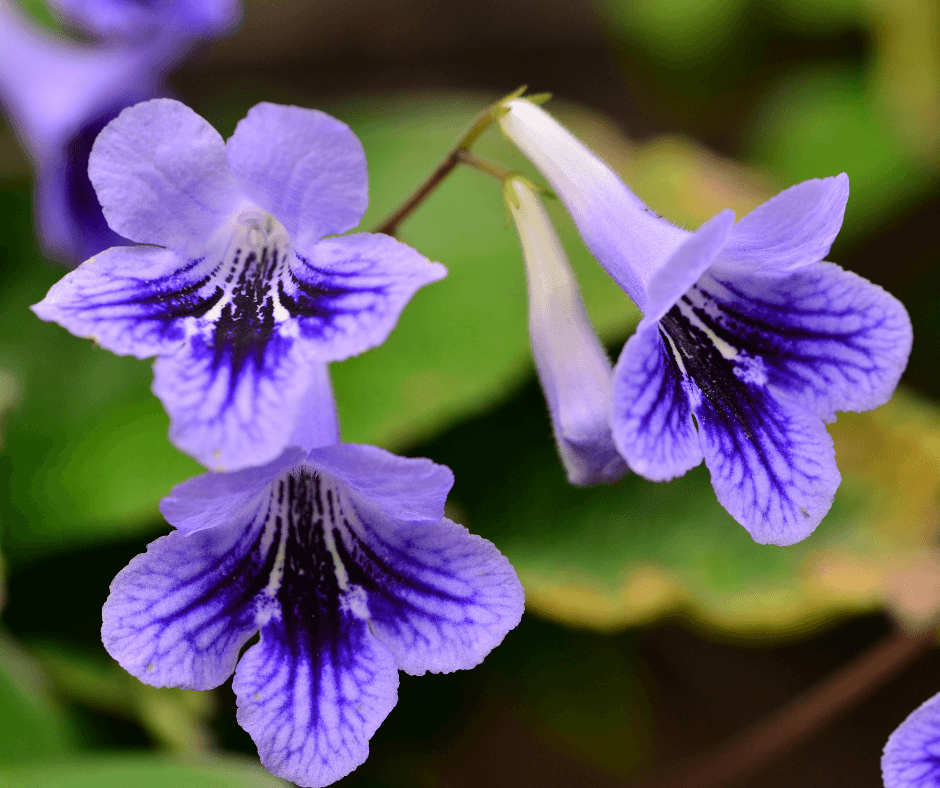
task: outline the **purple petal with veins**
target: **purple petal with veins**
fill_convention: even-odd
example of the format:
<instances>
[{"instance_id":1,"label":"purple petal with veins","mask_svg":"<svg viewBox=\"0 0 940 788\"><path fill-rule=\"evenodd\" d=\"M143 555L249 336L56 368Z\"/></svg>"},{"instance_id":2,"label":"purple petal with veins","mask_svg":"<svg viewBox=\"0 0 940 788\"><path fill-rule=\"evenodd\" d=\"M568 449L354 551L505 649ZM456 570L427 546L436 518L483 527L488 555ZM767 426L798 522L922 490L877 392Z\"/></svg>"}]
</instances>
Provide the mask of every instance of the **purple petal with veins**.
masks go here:
<instances>
[{"instance_id":1,"label":"purple petal with veins","mask_svg":"<svg viewBox=\"0 0 940 788\"><path fill-rule=\"evenodd\" d=\"M440 516L452 478L448 470L427 460L399 458L374 447L340 444L316 449L294 466L297 450L270 465L228 474L206 474L178 486L163 504L164 514L181 529L156 541L116 577L104 610L103 641L114 658L145 683L196 688L216 687L234 671L239 723L253 736L265 767L301 786L326 786L366 760L369 739L397 701L398 669L417 674L474 667L519 622L524 602L521 585L507 560L491 544ZM259 630L260 641L247 650L235 670L239 649Z\"/></svg>"},{"instance_id":2,"label":"purple petal with veins","mask_svg":"<svg viewBox=\"0 0 940 788\"><path fill-rule=\"evenodd\" d=\"M938 788L940 784L940 693L929 699L918 708L891 734L885 746L881 764L885 788Z\"/></svg>"},{"instance_id":3,"label":"purple petal with veins","mask_svg":"<svg viewBox=\"0 0 940 788\"><path fill-rule=\"evenodd\" d=\"M389 236L365 233L319 239L315 233L342 229L359 218L366 202L365 163L360 143L344 124L317 111L259 105L233 138L240 170L232 173L225 143L209 124L179 102L158 99L126 110L99 136L92 154L92 179L110 225L134 240L167 247L125 247L107 250L64 277L34 309L41 318L58 322L77 335L92 338L116 353L156 357L154 388L170 415L172 442L211 468L232 470L265 463L278 456L294 435L314 365L349 358L384 342L408 301L419 288L444 276L445 270ZM283 149L255 189L245 187L244 178L261 173L255 158L246 162L243 140L279 122L279 134L312 140L325 133L317 151L328 162L334 155L343 163L317 168L300 148ZM273 201L272 173L281 172L290 187L272 204L301 235L301 246L278 218L250 201L251 193ZM295 183L291 157L314 180ZM331 212L320 210L326 199Z\"/></svg>"}]
</instances>

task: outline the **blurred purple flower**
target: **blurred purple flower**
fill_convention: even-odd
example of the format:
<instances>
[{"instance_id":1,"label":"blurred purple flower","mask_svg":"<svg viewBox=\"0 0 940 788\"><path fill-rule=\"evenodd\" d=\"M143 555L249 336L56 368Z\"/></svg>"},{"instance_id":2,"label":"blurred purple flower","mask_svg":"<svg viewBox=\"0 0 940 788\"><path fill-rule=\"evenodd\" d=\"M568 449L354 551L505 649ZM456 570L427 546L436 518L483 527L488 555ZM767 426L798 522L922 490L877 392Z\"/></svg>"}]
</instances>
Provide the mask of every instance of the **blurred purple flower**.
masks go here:
<instances>
[{"instance_id":1,"label":"blurred purple flower","mask_svg":"<svg viewBox=\"0 0 940 788\"><path fill-rule=\"evenodd\" d=\"M501 127L542 172L570 212L588 248L645 314L636 332L627 343L614 370L611 419L615 444L632 469L651 480L669 480L706 461L719 502L761 543L790 544L809 536L829 509L840 480L832 442L824 426L840 410L863 411L885 403L894 391L911 349L911 325L903 306L881 288L828 262L821 262L840 228L848 195L846 175L807 181L782 192L735 224L732 211L722 212L691 234L654 215L602 161L540 108L524 100L512 100Z\"/></svg>"},{"instance_id":2,"label":"blurred purple flower","mask_svg":"<svg viewBox=\"0 0 940 788\"><path fill-rule=\"evenodd\" d=\"M885 746L882 761L882 769L885 788L940 788L940 693L931 698L914 711L890 736Z\"/></svg>"},{"instance_id":3,"label":"blurred purple flower","mask_svg":"<svg viewBox=\"0 0 940 788\"><path fill-rule=\"evenodd\" d=\"M79 15L75 20L104 38L99 44L83 44L52 35L25 18L8 0L0 0L0 103L34 167L37 229L44 249L48 255L73 264L126 241L107 226L86 171L91 147L99 131L126 106L166 93L162 79L188 53L196 39L222 34L237 22L240 2L171 2L147 4L128 0L59 2Z\"/></svg>"},{"instance_id":4,"label":"blurred purple flower","mask_svg":"<svg viewBox=\"0 0 940 788\"><path fill-rule=\"evenodd\" d=\"M580 486L617 481L628 469L614 445L609 419L612 370L607 354L590 324L576 281L548 217L531 188L521 178L512 178L505 184L508 205L519 234L526 268L529 299L529 332L537 371L549 410L556 443L570 483Z\"/></svg>"},{"instance_id":5,"label":"blurred purple flower","mask_svg":"<svg viewBox=\"0 0 940 788\"><path fill-rule=\"evenodd\" d=\"M358 225L367 205L367 170L363 148L348 126L319 111L262 103L250 110L227 143L208 123L180 102L159 98L127 109L101 132L90 155L90 175L110 227L135 242L153 245L109 248L64 277L34 309L37 314L122 355L156 356L153 389L171 415L171 438L177 446L216 470L235 470L272 461L286 448L301 416L301 402L311 383L312 363L345 359L384 342L407 302L419 288L446 275L445 269L387 235L363 233L333 237Z\"/></svg>"},{"instance_id":6,"label":"blurred purple flower","mask_svg":"<svg viewBox=\"0 0 940 788\"><path fill-rule=\"evenodd\" d=\"M241 13L241 0L118 0L48 0L50 6L70 24L97 38L110 41L144 42L160 37L190 42L222 35L229 31L238 23Z\"/></svg>"},{"instance_id":7,"label":"blurred purple flower","mask_svg":"<svg viewBox=\"0 0 940 788\"><path fill-rule=\"evenodd\" d=\"M107 650L124 668L147 684L203 690L220 686L234 671L239 723L252 735L266 769L301 786L325 786L349 773L367 758L369 739L396 703L399 668L412 675L472 668L521 620L525 594L510 564L492 544L443 517L445 499L454 479L449 469L425 459L403 459L375 447L340 443L337 427L325 430L312 442L333 441L312 449L291 448L269 465L233 473L207 473L176 486L160 507L176 531L155 541L116 576L103 611L102 639ZM331 402L325 364L314 370L317 400ZM261 638L239 658L241 648L260 630Z\"/></svg>"}]
</instances>

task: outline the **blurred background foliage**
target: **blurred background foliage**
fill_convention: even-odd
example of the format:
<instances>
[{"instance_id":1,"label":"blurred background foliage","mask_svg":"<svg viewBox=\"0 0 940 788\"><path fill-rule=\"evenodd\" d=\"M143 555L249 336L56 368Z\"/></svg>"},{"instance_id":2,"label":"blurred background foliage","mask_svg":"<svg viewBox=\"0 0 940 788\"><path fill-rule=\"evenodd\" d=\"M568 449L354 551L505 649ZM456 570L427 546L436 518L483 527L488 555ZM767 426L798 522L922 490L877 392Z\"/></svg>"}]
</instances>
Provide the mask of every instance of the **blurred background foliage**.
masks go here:
<instances>
[{"instance_id":1,"label":"blurred background foliage","mask_svg":"<svg viewBox=\"0 0 940 788\"><path fill-rule=\"evenodd\" d=\"M172 80L178 94L226 134L259 99L319 107L347 121L363 140L370 163L371 203L363 227L375 226L430 171L480 109L522 83L557 95L549 107L615 167L656 212L691 228L728 205L741 215L794 181L846 171L853 187L844 227L830 257L898 294L910 309L917 337L904 392L874 414L843 415L832 428L844 481L832 511L814 535L795 548L760 547L716 504L703 468L665 486L628 476L615 486L584 490L566 486L533 372L526 331L525 282L515 233L507 224L498 186L475 171L457 171L401 230L402 238L449 268L449 278L417 294L385 346L333 367L345 438L446 462L457 474L449 515L494 541L513 562L527 587L528 611L521 626L475 671L447 676L403 677L399 705L375 736L370 761L341 783L349 786L618 785L709 746L805 689L895 625L921 632L940 619L940 420L937 408L940 280L940 8L934 0L493 0L446 4L423 0L259 0L249 3L240 33L202 49ZM263 786L280 784L255 765L251 740L235 725L232 693L154 690L131 679L107 657L98 640L100 609L114 573L168 527L157 515L159 498L199 468L166 442L167 418L151 393L149 364L110 355L28 312L64 270L42 260L31 232L29 167L9 128L0 130L0 450L3 610L0 644L0 786ZM877 786L879 747L905 714L940 687L940 658L930 653L851 716L746 785ZM639 316L583 248L559 205L551 207L597 328L615 355ZM481 154L525 170L507 142L492 131L478 145ZM22 1L46 26L57 24L40 0Z\"/></svg>"}]
</instances>

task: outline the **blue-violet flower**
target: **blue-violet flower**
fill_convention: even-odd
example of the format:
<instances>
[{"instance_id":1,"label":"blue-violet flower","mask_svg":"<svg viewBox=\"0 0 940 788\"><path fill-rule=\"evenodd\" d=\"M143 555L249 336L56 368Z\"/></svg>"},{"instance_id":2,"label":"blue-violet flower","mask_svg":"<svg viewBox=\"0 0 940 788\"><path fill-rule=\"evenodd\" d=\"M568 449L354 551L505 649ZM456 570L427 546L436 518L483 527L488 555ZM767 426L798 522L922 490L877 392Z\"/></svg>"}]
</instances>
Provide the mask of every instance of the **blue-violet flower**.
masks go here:
<instances>
[{"instance_id":1,"label":"blue-violet flower","mask_svg":"<svg viewBox=\"0 0 940 788\"><path fill-rule=\"evenodd\" d=\"M669 480L705 461L719 502L761 543L792 544L811 533L829 509L841 478L835 463L833 443L823 424L834 420L837 411L863 411L888 401L906 364L912 341L911 323L902 305L880 287L823 260L840 228L848 195L846 175L806 181L782 192L735 224L732 211L723 211L690 234L652 213L601 160L540 108L524 100L512 100L500 122L505 132L539 169L570 212L589 250L645 314L614 368L611 421L615 444L632 469L651 480Z\"/></svg>"},{"instance_id":2,"label":"blue-violet flower","mask_svg":"<svg viewBox=\"0 0 940 788\"><path fill-rule=\"evenodd\" d=\"M187 42L217 37L231 30L238 22L241 15L241 0L149 0L145 3L138 0L46 0L68 23L101 40L114 41L141 42L164 36Z\"/></svg>"},{"instance_id":3,"label":"blue-violet flower","mask_svg":"<svg viewBox=\"0 0 940 788\"><path fill-rule=\"evenodd\" d=\"M913 712L908 717L890 736L885 746L882 761L882 769L885 788L940 788L940 693L929 699Z\"/></svg>"},{"instance_id":4,"label":"blue-violet flower","mask_svg":"<svg viewBox=\"0 0 940 788\"><path fill-rule=\"evenodd\" d=\"M272 461L291 443L315 363L344 359L384 342L415 290L444 276L445 269L387 235L362 233L338 236L358 224L367 204L366 160L360 142L345 124L319 111L262 103L250 110L227 142L204 120L178 101L157 99L126 109L100 133L91 152L89 173L109 224L115 231L146 246L109 248L64 277L34 309L43 320L52 320L114 352L143 358L156 355L153 389L170 414L172 442L215 470L235 470Z\"/></svg>"},{"instance_id":5,"label":"blue-violet flower","mask_svg":"<svg viewBox=\"0 0 940 788\"><path fill-rule=\"evenodd\" d=\"M569 482L577 486L616 481L628 468L614 445L609 419L612 369L606 352L590 324L574 275L545 210L529 185L521 178L510 178L505 185L507 202L519 235L526 269L529 300L529 332L536 368L549 410L555 439Z\"/></svg>"},{"instance_id":6,"label":"blue-violet flower","mask_svg":"<svg viewBox=\"0 0 940 788\"><path fill-rule=\"evenodd\" d=\"M155 541L115 577L103 613L102 639L107 650L124 668L147 684L203 690L220 686L233 672L239 723L253 737L265 768L302 786L327 786L366 760L369 739L397 702L398 670L414 675L475 667L521 619L525 596L513 568L492 544L444 517L444 501L454 479L449 469L425 459L400 458L376 447L340 443L333 410L333 427L317 431L313 448L290 448L268 465L230 473L207 473L179 484L161 504L162 513L177 530ZM312 375L321 410L333 408L325 365L317 364ZM260 640L239 656L243 646L260 630Z\"/></svg>"}]
</instances>

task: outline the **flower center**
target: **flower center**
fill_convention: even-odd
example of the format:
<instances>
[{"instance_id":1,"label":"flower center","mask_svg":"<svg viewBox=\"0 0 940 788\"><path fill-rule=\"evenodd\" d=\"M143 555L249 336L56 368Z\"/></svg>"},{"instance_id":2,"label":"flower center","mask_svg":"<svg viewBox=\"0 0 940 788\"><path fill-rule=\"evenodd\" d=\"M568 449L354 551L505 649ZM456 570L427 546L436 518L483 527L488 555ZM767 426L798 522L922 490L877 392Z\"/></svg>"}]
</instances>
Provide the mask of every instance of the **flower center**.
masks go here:
<instances>
[{"instance_id":1,"label":"flower center","mask_svg":"<svg viewBox=\"0 0 940 788\"><path fill-rule=\"evenodd\" d=\"M747 349L747 338L731 330L734 321L724 310L716 297L702 286L701 282L691 288L660 321L660 331L670 352L667 354L681 377L694 383L696 390L692 392L693 402L698 393L707 400L719 418L737 424L750 437L756 405L754 388L766 385L767 377L762 356Z\"/></svg>"}]
</instances>

